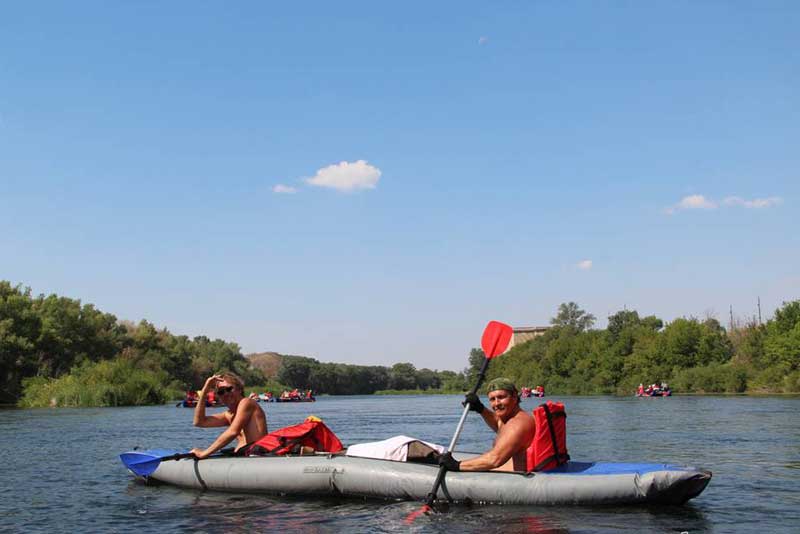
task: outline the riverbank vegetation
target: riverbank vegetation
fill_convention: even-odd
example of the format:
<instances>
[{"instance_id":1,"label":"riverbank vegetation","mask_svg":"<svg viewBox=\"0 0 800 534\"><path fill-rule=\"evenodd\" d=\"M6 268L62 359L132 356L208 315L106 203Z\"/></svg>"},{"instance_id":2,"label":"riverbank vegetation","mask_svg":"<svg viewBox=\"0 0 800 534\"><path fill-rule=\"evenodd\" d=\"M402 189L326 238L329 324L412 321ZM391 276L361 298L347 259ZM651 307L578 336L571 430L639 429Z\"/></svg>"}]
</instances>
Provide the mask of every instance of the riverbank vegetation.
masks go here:
<instances>
[{"instance_id":1,"label":"riverbank vegetation","mask_svg":"<svg viewBox=\"0 0 800 534\"><path fill-rule=\"evenodd\" d=\"M53 379L40 376L23 379L23 395L19 402L20 407L89 407L161 404L175 397L179 393L164 384L169 382L163 371L155 372L135 368L132 361L118 358L97 362L84 362L73 368L71 372Z\"/></svg>"},{"instance_id":2,"label":"riverbank vegetation","mask_svg":"<svg viewBox=\"0 0 800 534\"><path fill-rule=\"evenodd\" d=\"M639 384L668 382L674 392L717 393L800 393L800 300L783 304L764 325L753 318L743 326L725 330L717 319L678 318L667 324L654 316L640 317L636 311L623 310L609 317L607 329L591 330L594 318L572 303L562 305L549 330L542 336L515 347L500 358L496 358L490 368L490 376L507 376L522 385L545 385L547 393L632 395Z\"/></svg>"},{"instance_id":3,"label":"riverbank vegetation","mask_svg":"<svg viewBox=\"0 0 800 534\"><path fill-rule=\"evenodd\" d=\"M33 296L29 289L0 280L0 403L33 407L60 406L114 406L164 403L179 398L186 389L198 389L211 373L228 369L243 377L250 391L279 393L284 389L312 389L315 394L434 393L459 392L470 388L484 359L481 349L471 349L468 367L461 372L418 369L411 363L396 363L390 367L326 363L303 356L271 354L260 359L245 357L237 344L216 339L175 335L144 320L137 323L122 321L81 301L55 295ZM545 335L515 346L490 366L490 377L507 376L520 385L544 385L548 394L632 394L638 384L667 381L675 392L718 393L800 393L800 301L786 302L765 325L753 320L740 327L727 330L715 319L678 318L667 324L654 316L640 317L636 311L623 310L609 317L607 329L591 329L596 319L573 303L562 304Z\"/></svg>"},{"instance_id":4,"label":"riverbank vegetation","mask_svg":"<svg viewBox=\"0 0 800 534\"><path fill-rule=\"evenodd\" d=\"M203 336L191 337L173 334L144 320L137 323L121 320L82 301L54 295L32 295L31 290L0 280L0 404L16 404L27 407L49 407L115 406L163 403L180 398L187 389L200 389L208 376L223 369L233 371L245 380L247 392L272 391L275 395L286 389L312 389L315 394L372 394L379 390L437 390L443 387L457 391L463 390L463 373L417 369L411 363L400 363L390 367L324 363L303 356L281 355L262 365L244 356L237 344Z\"/></svg>"}]
</instances>

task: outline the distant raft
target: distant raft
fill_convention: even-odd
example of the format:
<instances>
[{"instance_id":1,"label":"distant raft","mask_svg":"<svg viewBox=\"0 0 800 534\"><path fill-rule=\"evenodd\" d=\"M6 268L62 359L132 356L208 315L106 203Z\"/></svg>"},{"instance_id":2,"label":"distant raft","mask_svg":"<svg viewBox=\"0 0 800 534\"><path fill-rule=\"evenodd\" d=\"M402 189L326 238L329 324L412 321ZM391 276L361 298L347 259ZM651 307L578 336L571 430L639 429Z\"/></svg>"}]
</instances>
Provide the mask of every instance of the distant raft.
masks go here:
<instances>
[{"instance_id":1,"label":"distant raft","mask_svg":"<svg viewBox=\"0 0 800 534\"><path fill-rule=\"evenodd\" d=\"M430 490L439 468L436 464L348 456L341 454L318 453L310 456L236 457L222 456L198 460L190 458L160 462L155 470L143 478L149 481L202 490L287 495L333 496L422 501ZM689 467L650 463L571 462L548 472L447 472L437 497L457 502L470 503L529 505L607 505L682 504L700 494L706 487L712 476L710 471ZM124 452L121 457L126 466L133 466L135 455L150 455L163 458L181 452L168 450ZM456 459L463 460L477 456L470 453L454 453Z\"/></svg>"}]
</instances>

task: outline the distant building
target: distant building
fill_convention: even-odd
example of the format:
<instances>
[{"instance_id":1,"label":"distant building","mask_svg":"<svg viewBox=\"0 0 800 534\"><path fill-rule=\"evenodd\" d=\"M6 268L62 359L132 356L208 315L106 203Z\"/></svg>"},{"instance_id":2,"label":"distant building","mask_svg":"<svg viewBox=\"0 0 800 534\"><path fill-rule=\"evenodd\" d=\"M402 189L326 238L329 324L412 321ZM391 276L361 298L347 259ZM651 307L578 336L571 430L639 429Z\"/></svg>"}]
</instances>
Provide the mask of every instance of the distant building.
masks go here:
<instances>
[{"instance_id":1,"label":"distant building","mask_svg":"<svg viewBox=\"0 0 800 534\"><path fill-rule=\"evenodd\" d=\"M529 341L536 337L544 335L552 326L533 326L529 327L513 327L513 335L508 348L509 350L516 345Z\"/></svg>"}]
</instances>

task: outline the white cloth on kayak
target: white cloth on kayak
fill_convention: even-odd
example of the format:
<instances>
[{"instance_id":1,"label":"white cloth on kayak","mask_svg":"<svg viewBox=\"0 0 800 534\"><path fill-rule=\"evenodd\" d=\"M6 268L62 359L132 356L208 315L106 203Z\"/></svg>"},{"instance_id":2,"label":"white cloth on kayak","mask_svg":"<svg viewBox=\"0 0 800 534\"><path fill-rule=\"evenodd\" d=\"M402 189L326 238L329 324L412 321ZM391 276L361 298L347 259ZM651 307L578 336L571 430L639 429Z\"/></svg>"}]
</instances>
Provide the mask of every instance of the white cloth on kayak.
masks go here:
<instances>
[{"instance_id":1,"label":"white cloth on kayak","mask_svg":"<svg viewBox=\"0 0 800 534\"><path fill-rule=\"evenodd\" d=\"M399 435L382 441L357 444L349 446L346 453L347 456L352 456L400 461L407 461L409 453L409 446L413 444L420 444L425 446L440 454L445 452L446 447L403 435Z\"/></svg>"}]
</instances>

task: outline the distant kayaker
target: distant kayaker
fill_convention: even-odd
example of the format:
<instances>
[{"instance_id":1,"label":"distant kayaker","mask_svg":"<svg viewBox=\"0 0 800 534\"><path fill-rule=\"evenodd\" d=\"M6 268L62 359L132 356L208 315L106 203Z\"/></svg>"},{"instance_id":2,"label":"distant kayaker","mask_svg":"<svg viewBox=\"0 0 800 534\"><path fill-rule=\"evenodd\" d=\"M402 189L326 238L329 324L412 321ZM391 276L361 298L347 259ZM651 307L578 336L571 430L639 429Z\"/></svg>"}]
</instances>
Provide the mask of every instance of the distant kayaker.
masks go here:
<instances>
[{"instance_id":1,"label":"distant kayaker","mask_svg":"<svg viewBox=\"0 0 800 534\"><path fill-rule=\"evenodd\" d=\"M526 450L533 440L535 425L533 417L521 408L518 390L512 381L506 378L498 378L491 381L487 387L488 397L492 411L488 410L482 403L476 394L467 394L464 406L469 405L470 409L480 414L488 426L497 433L493 448L478 457L460 462L454 459L449 452L441 456L440 464L446 465L449 471L486 471L490 470L517 471L526 471Z\"/></svg>"},{"instance_id":2,"label":"distant kayaker","mask_svg":"<svg viewBox=\"0 0 800 534\"><path fill-rule=\"evenodd\" d=\"M238 439L237 450L249 443L255 442L267 434L267 423L265 414L255 401L244 396L244 381L233 373L224 373L211 376L206 381L200 393L200 398L204 398L208 392L215 391L217 399L229 408L224 413L205 415L205 406L203 402L198 402L195 408L193 424L199 427L227 427L211 445L205 449L194 448L190 451L198 458L204 458L223 448L235 439Z\"/></svg>"}]
</instances>

